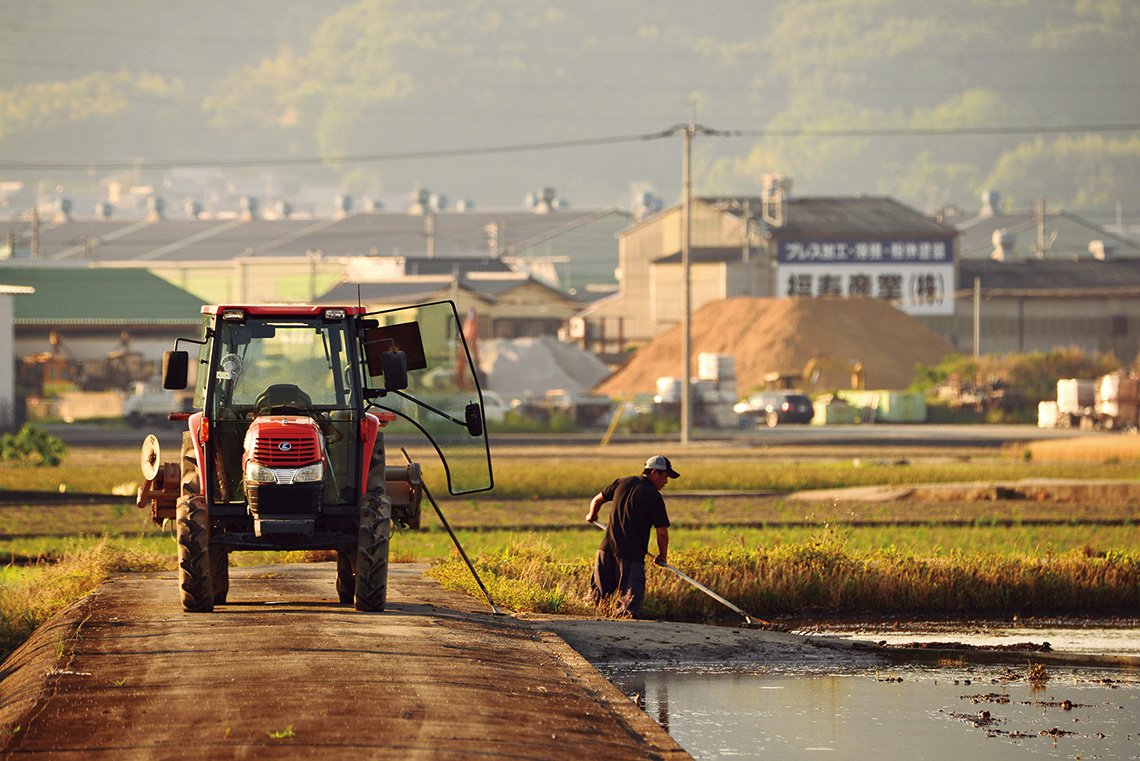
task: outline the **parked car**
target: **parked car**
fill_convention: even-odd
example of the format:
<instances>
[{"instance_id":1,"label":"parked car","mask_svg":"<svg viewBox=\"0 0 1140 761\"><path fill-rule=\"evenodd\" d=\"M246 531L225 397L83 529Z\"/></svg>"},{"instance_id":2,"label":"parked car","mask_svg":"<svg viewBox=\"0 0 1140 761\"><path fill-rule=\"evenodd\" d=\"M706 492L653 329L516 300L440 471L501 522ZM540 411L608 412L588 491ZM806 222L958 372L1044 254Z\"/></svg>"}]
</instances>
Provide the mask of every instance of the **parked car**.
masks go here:
<instances>
[{"instance_id":1,"label":"parked car","mask_svg":"<svg viewBox=\"0 0 1140 761\"><path fill-rule=\"evenodd\" d=\"M811 400L803 393L786 392L763 392L755 394L734 406L734 410L740 417L741 425L753 424L758 426L764 424L771 428L781 424L794 423L807 424L813 419L814 411Z\"/></svg>"},{"instance_id":2,"label":"parked car","mask_svg":"<svg viewBox=\"0 0 1140 761\"><path fill-rule=\"evenodd\" d=\"M512 408L512 405L503 399L497 392L489 390L482 390L482 395L484 415L485 420L489 422L501 422Z\"/></svg>"}]
</instances>

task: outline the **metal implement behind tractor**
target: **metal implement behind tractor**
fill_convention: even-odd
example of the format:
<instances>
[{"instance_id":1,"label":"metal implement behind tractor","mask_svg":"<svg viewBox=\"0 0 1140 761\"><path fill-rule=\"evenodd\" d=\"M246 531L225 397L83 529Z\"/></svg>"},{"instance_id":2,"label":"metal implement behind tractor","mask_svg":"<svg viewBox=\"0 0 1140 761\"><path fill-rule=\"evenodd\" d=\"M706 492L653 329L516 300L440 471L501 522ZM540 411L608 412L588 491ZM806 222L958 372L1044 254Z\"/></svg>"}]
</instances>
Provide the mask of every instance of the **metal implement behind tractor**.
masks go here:
<instances>
[{"instance_id":1,"label":"metal implement behind tractor","mask_svg":"<svg viewBox=\"0 0 1140 761\"><path fill-rule=\"evenodd\" d=\"M418 462L395 468L386 466L384 429L396 420L407 421L426 436L441 457L453 495L490 489L492 477L479 388L452 302L436 303L366 314L360 307L278 306L206 306L197 364L193 413L171 413L171 419L187 421L179 462L164 462L155 436L146 437L141 455L145 482L136 499L140 508L149 507L155 523L172 518L179 547L179 583L183 607L189 611L208 611L228 598L228 553L238 550L334 550L337 557L336 587L340 601L365 611L383 610L386 601L388 549L392 523L419 528L423 483ZM165 388L187 388L190 372L189 353L176 350L164 355L163 382Z\"/></svg>"}]
</instances>

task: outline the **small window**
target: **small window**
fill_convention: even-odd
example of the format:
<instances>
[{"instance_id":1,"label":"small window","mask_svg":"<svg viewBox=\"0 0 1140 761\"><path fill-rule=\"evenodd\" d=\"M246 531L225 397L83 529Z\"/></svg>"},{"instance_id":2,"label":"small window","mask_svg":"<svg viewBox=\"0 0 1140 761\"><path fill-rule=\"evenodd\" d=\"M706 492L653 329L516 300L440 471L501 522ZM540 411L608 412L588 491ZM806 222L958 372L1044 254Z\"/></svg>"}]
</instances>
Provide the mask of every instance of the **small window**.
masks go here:
<instances>
[{"instance_id":1,"label":"small window","mask_svg":"<svg viewBox=\"0 0 1140 761\"><path fill-rule=\"evenodd\" d=\"M1126 315L1112 315L1110 319L1111 321L1111 326L1110 330L1112 336L1125 336L1128 332L1128 320Z\"/></svg>"}]
</instances>

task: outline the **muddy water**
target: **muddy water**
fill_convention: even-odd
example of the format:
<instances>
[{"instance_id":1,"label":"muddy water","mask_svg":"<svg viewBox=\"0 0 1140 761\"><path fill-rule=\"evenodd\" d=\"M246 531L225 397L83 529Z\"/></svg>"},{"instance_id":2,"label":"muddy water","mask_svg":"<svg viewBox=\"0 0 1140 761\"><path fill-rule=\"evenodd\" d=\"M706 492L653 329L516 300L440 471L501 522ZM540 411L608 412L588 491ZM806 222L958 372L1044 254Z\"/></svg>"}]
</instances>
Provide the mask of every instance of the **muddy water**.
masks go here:
<instances>
[{"instance_id":1,"label":"muddy water","mask_svg":"<svg viewBox=\"0 0 1140 761\"><path fill-rule=\"evenodd\" d=\"M1028 668L970 667L951 668L894 667L876 672L828 673L794 673L759 670L676 669L649 671L609 669L606 676L634 699L696 759L834 759L994 761L1023 758L1140 759L1140 682L1134 673L1050 668L1045 683L1028 683Z\"/></svg>"}]
</instances>

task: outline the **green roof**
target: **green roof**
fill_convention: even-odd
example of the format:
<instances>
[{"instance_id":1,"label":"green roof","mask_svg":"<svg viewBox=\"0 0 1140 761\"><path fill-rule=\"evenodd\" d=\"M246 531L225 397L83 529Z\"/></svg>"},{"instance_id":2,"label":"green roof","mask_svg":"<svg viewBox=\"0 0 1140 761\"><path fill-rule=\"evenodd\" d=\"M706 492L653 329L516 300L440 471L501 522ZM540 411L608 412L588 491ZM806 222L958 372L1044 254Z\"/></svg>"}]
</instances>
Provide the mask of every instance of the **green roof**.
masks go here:
<instances>
[{"instance_id":1,"label":"green roof","mask_svg":"<svg viewBox=\"0 0 1140 761\"><path fill-rule=\"evenodd\" d=\"M206 302L142 268L34 267L0 267L0 284L33 287L36 293L13 296L14 324L25 325L85 324L94 325L174 325L197 324L201 321L200 308Z\"/></svg>"}]
</instances>

